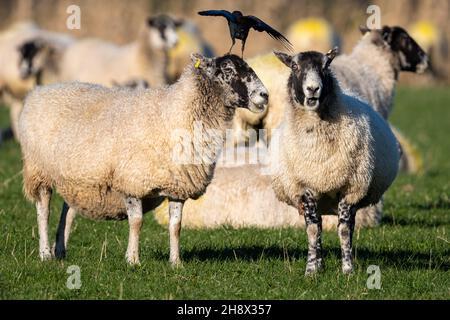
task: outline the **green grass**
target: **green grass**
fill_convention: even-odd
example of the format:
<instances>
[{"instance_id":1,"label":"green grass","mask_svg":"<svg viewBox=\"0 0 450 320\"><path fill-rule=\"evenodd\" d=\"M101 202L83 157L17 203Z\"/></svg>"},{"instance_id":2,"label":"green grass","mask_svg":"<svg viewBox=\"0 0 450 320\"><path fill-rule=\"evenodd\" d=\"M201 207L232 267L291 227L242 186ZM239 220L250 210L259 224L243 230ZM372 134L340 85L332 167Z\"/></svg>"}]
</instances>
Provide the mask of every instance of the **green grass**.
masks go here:
<instances>
[{"instance_id":1,"label":"green grass","mask_svg":"<svg viewBox=\"0 0 450 320\"><path fill-rule=\"evenodd\" d=\"M225 228L213 231L182 230L182 256L184 263L182 268L174 270L168 265L168 231L156 223L150 213L146 216L140 243L142 265L137 268L128 267L124 258L127 243L128 227L126 222L94 222L79 217L75 222L67 259L63 261L40 262L37 255L38 244L35 208L22 197L21 165L19 145L11 141L0 147L0 298L31 299L147 299L208 299L212 298L235 299L443 299L450 299L450 135L450 91L445 88L410 89L402 87L398 93L392 121L404 134L417 144L425 159L425 173L421 176L400 175L386 196L384 220L380 227L360 231L355 236L356 273L349 277L340 274L340 257L338 239L335 233L326 233L324 239L326 271L318 277L310 279L303 277L307 247L305 231L299 230L260 230L252 229L236 230ZM378 290L367 290L367 267L373 263L381 268L382 289ZM69 290L66 286L69 265L78 265L81 269L82 287L78 290ZM50 237L54 237L62 199L52 202ZM7 125L7 114L5 108L0 108L0 126Z\"/></svg>"}]
</instances>

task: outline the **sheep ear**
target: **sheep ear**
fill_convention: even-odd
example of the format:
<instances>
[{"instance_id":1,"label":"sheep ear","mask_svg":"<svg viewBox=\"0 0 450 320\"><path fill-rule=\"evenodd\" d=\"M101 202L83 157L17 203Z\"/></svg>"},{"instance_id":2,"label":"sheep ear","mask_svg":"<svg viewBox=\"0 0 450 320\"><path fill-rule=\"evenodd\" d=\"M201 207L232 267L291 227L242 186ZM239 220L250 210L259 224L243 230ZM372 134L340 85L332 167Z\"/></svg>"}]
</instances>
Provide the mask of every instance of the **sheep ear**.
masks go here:
<instances>
[{"instance_id":1,"label":"sheep ear","mask_svg":"<svg viewBox=\"0 0 450 320\"><path fill-rule=\"evenodd\" d=\"M324 70L327 69L333 60L337 55L339 50L338 47L334 47L334 48L327 52L324 56L323 65L322 67Z\"/></svg>"},{"instance_id":2,"label":"sheep ear","mask_svg":"<svg viewBox=\"0 0 450 320\"><path fill-rule=\"evenodd\" d=\"M211 58L204 57L204 56L198 53L192 53L190 56L191 60L194 64L194 67L198 69L205 69L211 67Z\"/></svg>"},{"instance_id":3,"label":"sheep ear","mask_svg":"<svg viewBox=\"0 0 450 320\"><path fill-rule=\"evenodd\" d=\"M275 56L288 67L290 68L292 64L292 56L285 53L280 52L276 51L274 51Z\"/></svg>"},{"instance_id":4,"label":"sheep ear","mask_svg":"<svg viewBox=\"0 0 450 320\"><path fill-rule=\"evenodd\" d=\"M185 23L184 19L180 18L181 19L174 19L174 23L176 28L178 28L182 26L183 26L184 22Z\"/></svg>"},{"instance_id":5,"label":"sheep ear","mask_svg":"<svg viewBox=\"0 0 450 320\"><path fill-rule=\"evenodd\" d=\"M364 35L369 32L371 31L368 27L361 25L360 24L359 29L362 34L363 35Z\"/></svg>"},{"instance_id":6,"label":"sheep ear","mask_svg":"<svg viewBox=\"0 0 450 320\"><path fill-rule=\"evenodd\" d=\"M148 16L147 21L148 26L153 27L155 26L156 19L154 18L156 17L149 17Z\"/></svg>"},{"instance_id":7,"label":"sheep ear","mask_svg":"<svg viewBox=\"0 0 450 320\"><path fill-rule=\"evenodd\" d=\"M388 27L389 26L384 26L381 31L381 34L383 41L387 43L387 44L391 44L392 42L392 28Z\"/></svg>"}]
</instances>

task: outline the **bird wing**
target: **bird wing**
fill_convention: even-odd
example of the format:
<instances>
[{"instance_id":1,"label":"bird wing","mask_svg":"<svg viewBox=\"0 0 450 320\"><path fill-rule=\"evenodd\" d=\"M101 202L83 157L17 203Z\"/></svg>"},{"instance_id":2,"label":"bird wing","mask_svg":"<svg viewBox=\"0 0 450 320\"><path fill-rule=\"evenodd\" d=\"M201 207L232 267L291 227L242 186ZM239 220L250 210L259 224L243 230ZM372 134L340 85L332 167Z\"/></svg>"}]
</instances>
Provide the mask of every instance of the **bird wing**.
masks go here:
<instances>
[{"instance_id":1,"label":"bird wing","mask_svg":"<svg viewBox=\"0 0 450 320\"><path fill-rule=\"evenodd\" d=\"M234 22L236 22L236 20L232 13L226 10L208 10L206 11L202 11L198 12L199 15L206 16L222 16L226 18L228 20Z\"/></svg>"},{"instance_id":2,"label":"bird wing","mask_svg":"<svg viewBox=\"0 0 450 320\"><path fill-rule=\"evenodd\" d=\"M261 32L266 31L270 36L276 40L280 41L283 45L285 47L289 50L291 51L293 50L293 46L289 40L279 32L264 22L260 19L254 16L244 16L246 17L242 17L247 21L248 25L257 31Z\"/></svg>"}]
</instances>

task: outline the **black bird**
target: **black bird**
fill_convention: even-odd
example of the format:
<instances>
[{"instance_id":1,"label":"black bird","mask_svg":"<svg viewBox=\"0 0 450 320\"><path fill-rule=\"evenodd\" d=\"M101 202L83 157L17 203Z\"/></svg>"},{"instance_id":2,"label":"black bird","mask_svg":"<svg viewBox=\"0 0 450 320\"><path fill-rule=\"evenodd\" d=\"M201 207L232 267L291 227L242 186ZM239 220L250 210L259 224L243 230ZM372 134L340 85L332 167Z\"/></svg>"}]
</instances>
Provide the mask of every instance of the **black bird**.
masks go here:
<instances>
[{"instance_id":1,"label":"black bird","mask_svg":"<svg viewBox=\"0 0 450 320\"><path fill-rule=\"evenodd\" d=\"M199 15L206 16L222 16L226 18L228 22L230 33L232 40L232 45L228 53L230 53L235 43L235 39L240 39L242 42L242 58L245 47L245 43L251 27L252 28L257 31L261 32L265 31L273 38L281 42L288 50L292 51L292 45L287 38L267 24L258 18L254 16L245 16L239 11L235 11L231 12L224 10L209 10L197 12Z\"/></svg>"}]
</instances>

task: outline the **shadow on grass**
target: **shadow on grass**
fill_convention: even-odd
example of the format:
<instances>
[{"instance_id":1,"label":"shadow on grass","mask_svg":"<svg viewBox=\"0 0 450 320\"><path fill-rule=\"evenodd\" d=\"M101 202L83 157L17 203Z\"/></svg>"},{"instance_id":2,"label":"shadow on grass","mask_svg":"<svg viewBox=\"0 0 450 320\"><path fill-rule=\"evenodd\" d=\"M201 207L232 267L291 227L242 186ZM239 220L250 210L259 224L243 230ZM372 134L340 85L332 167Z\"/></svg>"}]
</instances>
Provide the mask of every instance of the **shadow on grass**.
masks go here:
<instances>
[{"instance_id":1,"label":"shadow on grass","mask_svg":"<svg viewBox=\"0 0 450 320\"><path fill-rule=\"evenodd\" d=\"M441 226L450 225L450 220L448 216L441 215L435 216L431 220L429 216L428 217L425 213L424 216L416 216L412 218L402 217L394 217L390 215L385 215L382 219L381 225L398 226L415 226L427 228L432 228Z\"/></svg>"},{"instance_id":2,"label":"shadow on grass","mask_svg":"<svg viewBox=\"0 0 450 320\"><path fill-rule=\"evenodd\" d=\"M256 262L260 260L274 259L282 261L289 257L289 259L306 260L307 250L291 249L287 249L276 246L265 247L259 246L246 246L242 247L216 249L212 248L184 250L182 253L182 259L187 262L194 261L202 261L225 262L237 261ZM364 263L377 264L381 266L392 266L404 269L428 269L449 270L450 266L441 259L436 262L436 257L432 257L430 265L430 254L426 253L406 250L382 250L372 251L365 248L357 248L357 259L359 263ZM340 248L324 248L324 256L325 260L333 257L340 259ZM168 261L168 254L161 252L156 252L156 259Z\"/></svg>"}]
</instances>

